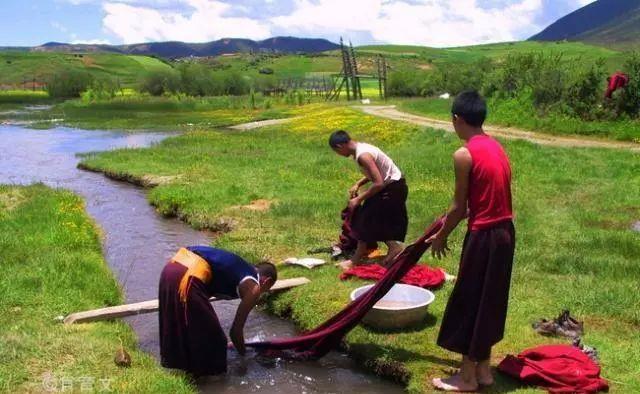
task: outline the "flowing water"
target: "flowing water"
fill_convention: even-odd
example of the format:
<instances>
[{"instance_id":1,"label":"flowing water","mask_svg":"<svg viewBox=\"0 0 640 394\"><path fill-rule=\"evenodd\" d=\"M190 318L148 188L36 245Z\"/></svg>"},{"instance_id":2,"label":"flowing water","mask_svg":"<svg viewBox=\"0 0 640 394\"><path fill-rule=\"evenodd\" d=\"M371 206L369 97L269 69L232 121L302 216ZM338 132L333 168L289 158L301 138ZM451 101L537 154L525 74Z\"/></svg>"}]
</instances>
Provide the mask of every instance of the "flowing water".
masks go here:
<instances>
[{"instance_id":1,"label":"flowing water","mask_svg":"<svg viewBox=\"0 0 640 394\"><path fill-rule=\"evenodd\" d=\"M156 298L158 277L165 263L180 246L211 243L206 233L194 230L180 222L160 217L148 203L144 190L128 184L110 180L100 174L77 170L78 153L100 151L119 148L148 146L165 138L171 134L153 133L136 134L106 131L91 131L63 128L48 130L31 130L11 125L0 125L0 184L26 184L41 182L49 186L69 189L79 194L85 199L88 212L101 227L105 235L103 245L105 258L123 287L127 301L133 302ZM353 360L335 351L317 362L291 362L280 360L264 360L252 353L242 358L230 350L229 357L229 372L224 378L202 381L200 391L214 393L307 393L318 392L387 393L402 392L401 387L361 371ZM295 335L295 329L291 323L259 311L253 311L245 328L245 339L249 341L277 336ZM158 357L158 337L157 314L149 314L127 319L138 335L141 348ZM227 333L234 315L237 301L215 302L214 307Z\"/></svg>"}]
</instances>

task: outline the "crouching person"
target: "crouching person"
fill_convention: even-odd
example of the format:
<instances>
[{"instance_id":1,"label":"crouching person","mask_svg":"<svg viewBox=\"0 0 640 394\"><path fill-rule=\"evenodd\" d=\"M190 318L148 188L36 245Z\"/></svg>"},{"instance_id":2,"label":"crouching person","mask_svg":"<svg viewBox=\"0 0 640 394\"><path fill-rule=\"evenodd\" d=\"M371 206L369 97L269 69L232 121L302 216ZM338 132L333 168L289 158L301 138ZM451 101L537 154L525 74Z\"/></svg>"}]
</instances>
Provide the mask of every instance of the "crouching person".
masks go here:
<instances>
[{"instance_id":1,"label":"crouching person","mask_svg":"<svg viewBox=\"0 0 640 394\"><path fill-rule=\"evenodd\" d=\"M330 147L340 156L353 158L364 176L354 184L349 191L350 199L348 207L354 214L352 229L353 236L358 241L356 250L351 259L342 263L341 267L345 270L361 263L368 250L368 245L384 242L388 248L388 253L382 264L389 264L402 250L407 231L408 223L406 204L408 189L404 176L392 159L377 147L366 143L355 141L345 131L339 130L331 134L329 141ZM363 191L359 190L369 183L369 187Z\"/></svg>"},{"instance_id":2,"label":"crouching person","mask_svg":"<svg viewBox=\"0 0 640 394\"><path fill-rule=\"evenodd\" d=\"M484 99L475 91L462 92L455 100L452 109L452 121L456 132L466 145L454 152L455 184L455 195L443 227L430 241L433 255L439 258L447 252L447 236L468 214L468 229L463 245L458 277L446 308L437 342L440 346L463 356L460 373L447 379L433 379L434 386L445 391L475 391L480 387L493 384L489 361L492 347L503 338L508 302L515 243L515 232L512 220L511 175L509 160L500 143L484 133L482 126L486 116L486 105Z\"/></svg>"},{"instance_id":3,"label":"crouching person","mask_svg":"<svg viewBox=\"0 0 640 394\"><path fill-rule=\"evenodd\" d=\"M181 248L162 271L159 286L159 326L161 362L164 367L184 370L196 376L214 375L227 372L227 339L209 299L212 296L225 299L241 298L229 336L239 354L245 354L243 330L248 315L257 303L261 294L269 290L277 279L277 272L274 265L266 262L253 266L240 257L228 251L204 246L194 246L186 248Z\"/></svg>"}]
</instances>

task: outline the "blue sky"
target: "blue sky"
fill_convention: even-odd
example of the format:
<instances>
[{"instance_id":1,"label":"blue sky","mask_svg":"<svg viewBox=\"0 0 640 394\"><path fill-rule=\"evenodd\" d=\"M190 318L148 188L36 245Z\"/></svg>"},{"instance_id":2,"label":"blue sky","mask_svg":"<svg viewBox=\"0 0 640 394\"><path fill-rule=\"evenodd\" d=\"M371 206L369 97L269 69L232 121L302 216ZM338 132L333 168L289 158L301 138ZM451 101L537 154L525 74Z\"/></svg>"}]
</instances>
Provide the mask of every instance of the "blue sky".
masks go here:
<instances>
[{"instance_id":1,"label":"blue sky","mask_svg":"<svg viewBox=\"0 0 640 394\"><path fill-rule=\"evenodd\" d=\"M524 39L537 32L562 16L589 3L594 0L252 0L33 0L3 0L1 5L0 46L34 46L50 41L125 44L152 41L176 40L194 42L203 42L228 37L260 39L281 35L325 38L336 41L341 35L357 44L384 43L447 46L463 45Z\"/></svg>"}]
</instances>

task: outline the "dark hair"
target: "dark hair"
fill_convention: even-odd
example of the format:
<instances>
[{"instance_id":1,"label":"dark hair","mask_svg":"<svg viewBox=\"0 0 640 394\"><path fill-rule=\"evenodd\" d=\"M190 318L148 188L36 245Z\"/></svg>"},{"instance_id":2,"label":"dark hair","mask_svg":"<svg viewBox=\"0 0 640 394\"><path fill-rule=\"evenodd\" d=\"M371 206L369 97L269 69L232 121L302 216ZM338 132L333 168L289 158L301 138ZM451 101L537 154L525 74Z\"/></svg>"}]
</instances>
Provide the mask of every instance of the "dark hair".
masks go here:
<instances>
[{"instance_id":1,"label":"dark hair","mask_svg":"<svg viewBox=\"0 0 640 394\"><path fill-rule=\"evenodd\" d=\"M464 91L457 95L451 108L452 115L456 115L462 118L468 125L475 127L481 127L486 119L487 112L487 108L485 100L476 90L469 90L468 91Z\"/></svg>"},{"instance_id":2,"label":"dark hair","mask_svg":"<svg viewBox=\"0 0 640 394\"><path fill-rule=\"evenodd\" d=\"M273 281L273 282L277 281L277 271L275 266L273 263L266 261L262 261L256 265L256 269L260 277L268 277L274 280Z\"/></svg>"},{"instance_id":3,"label":"dark hair","mask_svg":"<svg viewBox=\"0 0 640 394\"><path fill-rule=\"evenodd\" d=\"M351 139L349 135L346 131L342 130L337 130L332 133L329 139L329 144L332 148L336 148L339 146L337 145L342 145L347 143L352 140Z\"/></svg>"}]
</instances>

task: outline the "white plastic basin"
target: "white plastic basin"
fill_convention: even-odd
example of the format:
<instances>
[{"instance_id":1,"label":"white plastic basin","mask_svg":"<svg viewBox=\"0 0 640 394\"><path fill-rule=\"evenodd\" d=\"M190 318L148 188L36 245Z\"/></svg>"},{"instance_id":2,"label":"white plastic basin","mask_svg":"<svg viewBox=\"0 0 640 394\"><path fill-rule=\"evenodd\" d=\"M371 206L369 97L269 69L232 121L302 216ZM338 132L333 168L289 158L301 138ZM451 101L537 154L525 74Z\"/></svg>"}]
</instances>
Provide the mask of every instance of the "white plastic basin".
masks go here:
<instances>
[{"instance_id":1,"label":"white plastic basin","mask_svg":"<svg viewBox=\"0 0 640 394\"><path fill-rule=\"evenodd\" d=\"M395 284L384 297L380 299L368 313L364 316L363 323L376 328L387 329L394 329L403 328L423 321L427 315L428 307L435 299L435 295L430 291L419 287L403 284ZM373 284L357 288L352 291L350 298L354 300L374 286Z\"/></svg>"}]
</instances>

